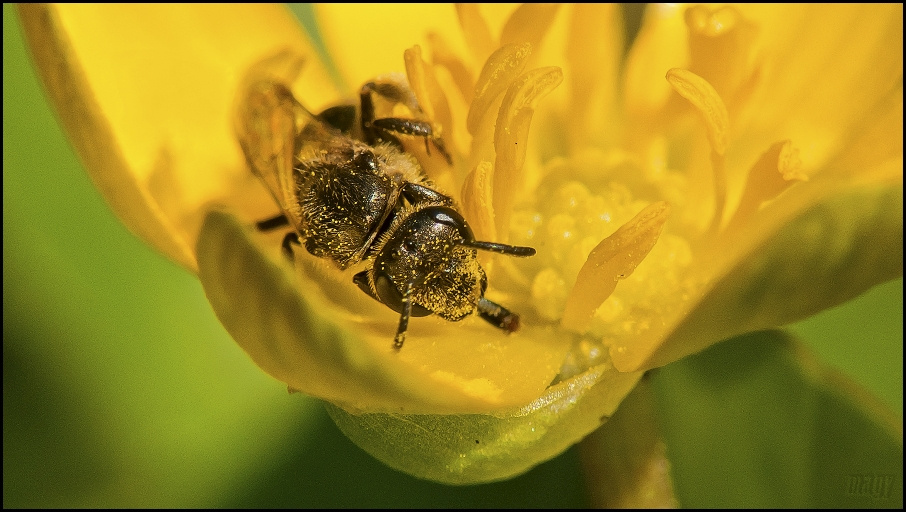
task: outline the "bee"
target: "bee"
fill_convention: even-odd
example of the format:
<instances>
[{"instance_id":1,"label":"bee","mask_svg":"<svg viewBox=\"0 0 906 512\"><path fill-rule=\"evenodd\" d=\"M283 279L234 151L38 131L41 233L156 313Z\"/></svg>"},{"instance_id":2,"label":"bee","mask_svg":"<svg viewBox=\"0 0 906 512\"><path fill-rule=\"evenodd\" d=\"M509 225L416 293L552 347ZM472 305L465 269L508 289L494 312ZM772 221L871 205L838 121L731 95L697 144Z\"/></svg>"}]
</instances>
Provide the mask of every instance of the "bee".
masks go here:
<instances>
[{"instance_id":1,"label":"bee","mask_svg":"<svg viewBox=\"0 0 906 512\"><path fill-rule=\"evenodd\" d=\"M295 246L302 246L315 257L327 259L343 270L363 264L364 268L351 279L365 293L401 315L392 347L397 350L403 347L410 318L434 314L448 321L459 321L477 310L479 316L501 330L513 332L519 329L519 316L484 297L488 279L477 258L477 250L522 257L535 255L533 248L477 240L452 198L436 190L417 160L403 149L401 137L422 137L429 156L432 146L449 162L453 162L440 137L436 136L431 124L423 119L394 117L375 118L375 100L404 104L415 115L421 112L415 97L403 80L386 78L365 83L360 92L359 105L334 107L316 115L310 113L286 86L276 81L260 80L249 87L240 105L239 141L251 169L270 191L283 212L278 216L258 223L258 229L292 228L283 241L283 250L291 260Z\"/></svg>"}]
</instances>

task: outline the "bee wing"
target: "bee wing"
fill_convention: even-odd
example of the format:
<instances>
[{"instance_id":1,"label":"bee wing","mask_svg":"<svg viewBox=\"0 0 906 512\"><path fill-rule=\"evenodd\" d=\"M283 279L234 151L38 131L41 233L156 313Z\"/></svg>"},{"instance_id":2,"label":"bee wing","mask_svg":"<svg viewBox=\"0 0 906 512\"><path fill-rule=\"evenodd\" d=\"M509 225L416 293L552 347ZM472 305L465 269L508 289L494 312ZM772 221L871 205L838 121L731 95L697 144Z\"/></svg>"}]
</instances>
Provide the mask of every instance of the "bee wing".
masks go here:
<instances>
[{"instance_id":1,"label":"bee wing","mask_svg":"<svg viewBox=\"0 0 906 512\"><path fill-rule=\"evenodd\" d=\"M294 227L301 226L301 219L298 212L293 171L297 137L300 127L311 122L315 118L299 104L286 86L270 80L262 80L249 85L240 103L237 124L238 139L252 172L264 183Z\"/></svg>"}]
</instances>

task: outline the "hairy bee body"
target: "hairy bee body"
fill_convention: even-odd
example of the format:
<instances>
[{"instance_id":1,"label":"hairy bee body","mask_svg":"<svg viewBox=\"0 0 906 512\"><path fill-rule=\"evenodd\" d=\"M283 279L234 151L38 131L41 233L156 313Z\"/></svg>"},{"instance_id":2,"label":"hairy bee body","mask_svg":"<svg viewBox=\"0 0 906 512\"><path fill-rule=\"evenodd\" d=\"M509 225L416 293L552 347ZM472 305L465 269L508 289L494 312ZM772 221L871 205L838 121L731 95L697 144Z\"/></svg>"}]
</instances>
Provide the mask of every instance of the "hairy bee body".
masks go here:
<instances>
[{"instance_id":1,"label":"hairy bee body","mask_svg":"<svg viewBox=\"0 0 906 512\"><path fill-rule=\"evenodd\" d=\"M300 219L296 227L307 250L313 255L330 259L343 269L361 261L375 241L382 223L386 221L399 199L401 184L404 178L399 174L383 172L384 168L398 168L402 165L411 165L400 152L371 147L344 137L333 136L325 142L320 141L314 147L302 140L303 151L299 156L293 172L296 201L287 207Z\"/></svg>"},{"instance_id":2,"label":"hairy bee body","mask_svg":"<svg viewBox=\"0 0 906 512\"><path fill-rule=\"evenodd\" d=\"M402 150L400 136L422 137L450 160L441 139L434 136L430 123L416 118L374 118L373 94L378 94L393 102L404 102L412 113L420 112L408 87L398 81L370 82L362 88L360 114L354 116L334 108L316 117L301 105L284 85L264 80L250 88L241 110L240 142L253 172L270 188L292 230L283 243L288 253L296 242L314 256L330 260L342 270L367 261L366 269L356 273L353 280L364 292L401 315L394 343L396 350L402 346L410 316L437 315L449 321L458 321L478 310L481 317L509 333L518 329L518 316L483 297L488 280L477 259L477 248L522 257L534 254L534 249L477 241L451 198L437 191L413 156Z\"/></svg>"}]
</instances>

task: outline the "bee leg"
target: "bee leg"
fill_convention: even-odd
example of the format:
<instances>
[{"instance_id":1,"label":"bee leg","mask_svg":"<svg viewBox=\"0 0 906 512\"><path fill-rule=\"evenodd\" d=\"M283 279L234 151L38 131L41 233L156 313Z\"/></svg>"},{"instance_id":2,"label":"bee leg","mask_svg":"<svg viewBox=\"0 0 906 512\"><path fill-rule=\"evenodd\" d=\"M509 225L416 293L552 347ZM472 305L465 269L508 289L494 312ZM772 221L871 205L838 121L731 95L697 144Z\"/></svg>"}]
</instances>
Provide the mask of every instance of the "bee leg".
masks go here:
<instances>
[{"instance_id":1,"label":"bee leg","mask_svg":"<svg viewBox=\"0 0 906 512\"><path fill-rule=\"evenodd\" d=\"M394 340L394 349L399 351L403 345L412 309L411 294L413 287L413 283L409 282L402 298L402 310L398 327Z\"/></svg>"},{"instance_id":2,"label":"bee leg","mask_svg":"<svg viewBox=\"0 0 906 512\"><path fill-rule=\"evenodd\" d=\"M425 186L410 182L406 182L401 189L402 194L411 204L416 205L424 202L429 203L438 203L446 205L453 205L453 199L434 190Z\"/></svg>"},{"instance_id":3,"label":"bee leg","mask_svg":"<svg viewBox=\"0 0 906 512\"><path fill-rule=\"evenodd\" d=\"M496 327L509 332L514 332L518 330L520 326L520 320L518 314L511 312L505 308L483 297L478 302L477 307L479 316Z\"/></svg>"},{"instance_id":4,"label":"bee leg","mask_svg":"<svg viewBox=\"0 0 906 512\"><path fill-rule=\"evenodd\" d=\"M448 164L452 165L452 159L441 138L436 136L430 123L416 119L394 118L383 118L377 119L372 94L376 94L394 103L401 103L414 113L418 113L422 111L413 92L405 83L385 82L369 82L364 84L360 92L361 127L366 143L373 145L379 140L390 142L402 148L402 144L396 134L424 137L426 150L430 156L429 139L445 158Z\"/></svg>"},{"instance_id":5,"label":"bee leg","mask_svg":"<svg viewBox=\"0 0 906 512\"><path fill-rule=\"evenodd\" d=\"M440 152L447 162L452 165L452 158L448 152L441 138L435 136L431 124L427 122L413 119L395 118L382 118L372 120L369 126L374 132L376 138L385 140L389 139L399 144L396 134L420 137L423 137L425 141L425 148L428 155L432 154L428 143L429 139Z\"/></svg>"},{"instance_id":6,"label":"bee leg","mask_svg":"<svg viewBox=\"0 0 906 512\"><path fill-rule=\"evenodd\" d=\"M285 257L291 261L294 261L295 246L299 246L301 245L298 233L293 231L286 234L282 242L281 246Z\"/></svg>"},{"instance_id":7,"label":"bee leg","mask_svg":"<svg viewBox=\"0 0 906 512\"><path fill-rule=\"evenodd\" d=\"M371 81L364 84L360 90L360 105L361 121L363 129L367 132L366 128L376 117L373 96L375 94L394 104L403 104L414 114L422 112L421 108L414 93L403 78L397 80L389 79L378 81Z\"/></svg>"},{"instance_id":8,"label":"bee leg","mask_svg":"<svg viewBox=\"0 0 906 512\"><path fill-rule=\"evenodd\" d=\"M447 150L444 143L442 138L434 136L432 136L431 141L440 152L445 159L449 165L453 165L453 161L451 155ZM425 139L426 147L426 152L427 150L427 138ZM430 155L430 150L428 152Z\"/></svg>"},{"instance_id":9,"label":"bee leg","mask_svg":"<svg viewBox=\"0 0 906 512\"><path fill-rule=\"evenodd\" d=\"M284 227L289 226L289 222L287 218L284 214L279 214L277 216L259 221L256 224L256 228L260 231L270 231L275 229Z\"/></svg>"},{"instance_id":10,"label":"bee leg","mask_svg":"<svg viewBox=\"0 0 906 512\"><path fill-rule=\"evenodd\" d=\"M256 223L256 228L260 231L265 232L280 228L284 228L289 226L289 220L283 213L274 217L262 220ZM283 253L288 260L294 261L294 246L301 246L299 234L293 231L286 234L283 239L281 245Z\"/></svg>"}]
</instances>

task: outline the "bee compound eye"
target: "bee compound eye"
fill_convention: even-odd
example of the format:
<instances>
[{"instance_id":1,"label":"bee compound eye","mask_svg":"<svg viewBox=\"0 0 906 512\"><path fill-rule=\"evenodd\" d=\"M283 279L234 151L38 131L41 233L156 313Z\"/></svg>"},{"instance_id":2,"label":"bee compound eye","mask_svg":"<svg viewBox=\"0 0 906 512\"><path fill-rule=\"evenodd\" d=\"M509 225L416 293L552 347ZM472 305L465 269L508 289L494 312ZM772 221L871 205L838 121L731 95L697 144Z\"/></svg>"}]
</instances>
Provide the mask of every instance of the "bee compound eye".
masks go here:
<instances>
[{"instance_id":1,"label":"bee compound eye","mask_svg":"<svg viewBox=\"0 0 906 512\"><path fill-rule=\"evenodd\" d=\"M468 242L474 241L474 235L462 215L453 209L447 206L432 206L418 212L426 217L430 222L437 226L441 226L456 231L462 240Z\"/></svg>"},{"instance_id":2,"label":"bee compound eye","mask_svg":"<svg viewBox=\"0 0 906 512\"><path fill-rule=\"evenodd\" d=\"M382 272L375 277L375 288L380 301L395 311L400 312L402 307L402 296L393 284L388 276Z\"/></svg>"},{"instance_id":3,"label":"bee compound eye","mask_svg":"<svg viewBox=\"0 0 906 512\"><path fill-rule=\"evenodd\" d=\"M379 301L384 304L397 313L403 312L403 295L393 283L388 275L381 273L375 277L375 287ZM432 312L419 304L412 302L410 316L415 317L429 316Z\"/></svg>"},{"instance_id":4,"label":"bee compound eye","mask_svg":"<svg viewBox=\"0 0 906 512\"><path fill-rule=\"evenodd\" d=\"M465 223L461 216L457 215L456 212L446 207L434 207L426 209L426 212L432 219L436 223L457 228Z\"/></svg>"}]
</instances>

